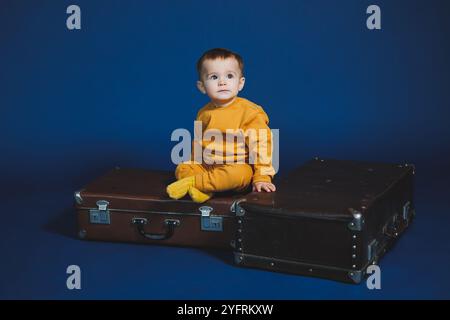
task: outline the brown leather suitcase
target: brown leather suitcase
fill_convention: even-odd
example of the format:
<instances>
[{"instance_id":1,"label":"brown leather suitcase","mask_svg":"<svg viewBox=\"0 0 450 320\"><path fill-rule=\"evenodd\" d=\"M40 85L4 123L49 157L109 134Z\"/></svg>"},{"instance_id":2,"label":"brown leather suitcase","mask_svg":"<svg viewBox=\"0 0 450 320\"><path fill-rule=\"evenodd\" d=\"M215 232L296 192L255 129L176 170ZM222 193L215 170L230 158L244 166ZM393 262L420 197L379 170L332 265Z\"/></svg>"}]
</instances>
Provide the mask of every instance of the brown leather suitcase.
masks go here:
<instances>
[{"instance_id":1,"label":"brown leather suitcase","mask_svg":"<svg viewBox=\"0 0 450 320\"><path fill-rule=\"evenodd\" d=\"M233 196L217 196L203 204L197 204L186 197L186 200L172 200L166 194L165 190L167 185L175 180L173 172L144 170L140 169L123 169L117 168L95 180L79 191L75 193L75 203L78 219L79 236L81 239L171 245L222 248L227 248L231 250L230 241L234 238L235 230L235 215L230 211L234 201L243 196L238 194Z\"/></svg>"},{"instance_id":2,"label":"brown leather suitcase","mask_svg":"<svg viewBox=\"0 0 450 320\"><path fill-rule=\"evenodd\" d=\"M414 213L413 186L414 166L392 164L320 159L316 158L290 173L287 177L278 181L276 193L252 193L236 204L234 209L238 217L238 225L235 244L235 261L237 265L325 278L352 283L360 283L370 264L375 264L413 220Z\"/></svg>"}]
</instances>

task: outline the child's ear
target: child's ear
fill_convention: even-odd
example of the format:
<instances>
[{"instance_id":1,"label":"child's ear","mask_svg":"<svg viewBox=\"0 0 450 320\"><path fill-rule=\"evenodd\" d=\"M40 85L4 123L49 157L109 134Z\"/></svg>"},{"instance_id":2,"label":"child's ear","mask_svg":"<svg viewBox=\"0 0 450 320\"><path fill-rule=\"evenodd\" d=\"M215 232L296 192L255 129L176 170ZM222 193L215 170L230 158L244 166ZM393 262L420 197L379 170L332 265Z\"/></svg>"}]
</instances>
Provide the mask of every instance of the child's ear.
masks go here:
<instances>
[{"instance_id":1,"label":"child's ear","mask_svg":"<svg viewBox=\"0 0 450 320\"><path fill-rule=\"evenodd\" d=\"M238 89L240 92L243 88L245 83L245 77L241 77L239 80L239 84Z\"/></svg>"},{"instance_id":2,"label":"child's ear","mask_svg":"<svg viewBox=\"0 0 450 320\"><path fill-rule=\"evenodd\" d=\"M200 81L197 81L197 86L198 90L204 94L206 94L206 90L204 85L202 81L198 80Z\"/></svg>"}]
</instances>

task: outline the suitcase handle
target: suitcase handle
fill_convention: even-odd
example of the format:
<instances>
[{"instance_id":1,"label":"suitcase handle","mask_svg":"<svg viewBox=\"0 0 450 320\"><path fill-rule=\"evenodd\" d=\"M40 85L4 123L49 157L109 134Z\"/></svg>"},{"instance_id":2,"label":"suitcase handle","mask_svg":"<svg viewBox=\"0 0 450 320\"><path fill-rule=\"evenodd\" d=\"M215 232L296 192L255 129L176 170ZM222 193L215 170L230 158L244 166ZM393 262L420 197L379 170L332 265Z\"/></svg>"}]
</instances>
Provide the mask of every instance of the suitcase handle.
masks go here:
<instances>
[{"instance_id":1,"label":"suitcase handle","mask_svg":"<svg viewBox=\"0 0 450 320\"><path fill-rule=\"evenodd\" d=\"M180 221L175 219L165 219L164 224L166 228L166 232L161 234L149 233L145 232L144 227L148 222L149 221L145 218L133 218L132 220L132 224L136 225L138 231L141 235L147 239L154 240L166 240L173 236L175 227L179 226L180 225Z\"/></svg>"},{"instance_id":2,"label":"suitcase handle","mask_svg":"<svg viewBox=\"0 0 450 320\"><path fill-rule=\"evenodd\" d=\"M392 220L385 224L382 231L384 235L388 237L389 238L393 239L398 237L398 235L402 233L406 227L405 223L402 221L402 217L398 214L393 216Z\"/></svg>"}]
</instances>

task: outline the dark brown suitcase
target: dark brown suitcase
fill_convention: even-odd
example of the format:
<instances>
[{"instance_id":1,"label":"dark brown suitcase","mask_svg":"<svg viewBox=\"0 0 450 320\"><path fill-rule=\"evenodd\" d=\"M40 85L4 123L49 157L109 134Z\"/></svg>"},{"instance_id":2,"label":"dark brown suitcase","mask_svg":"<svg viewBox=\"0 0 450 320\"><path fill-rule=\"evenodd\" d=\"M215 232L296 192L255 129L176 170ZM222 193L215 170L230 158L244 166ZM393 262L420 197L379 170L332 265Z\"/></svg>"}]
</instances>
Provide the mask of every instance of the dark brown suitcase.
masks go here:
<instances>
[{"instance_id":1,"label":"dark brown suitcase","mask_svg":"<svg viewBox=\"0 0 450 320\"><path fill-rule=\"evenodd\" d=\"M369 264L375 264L411 222L414 215L413 186L414 167L410 165L401 165L320 159L316 158L290 173L287 178L279 180L276 193L252 193L234 207L238 218L238 226L235 245L235 264L242 266L253 267L276 271L320 277L352 283L361 282Z\"/></svg>"},{"instance_id":2,"label":"dark brown suitcase","mask_svg":"<svg viewBox=\"0 0 450 320\"><path fill-rule=\"evenodd\" d=\"M227 248L231 250L230 243L235 233L235 217L231 211L232 203L243 195L227 196L217 196L203 204L197 204L189 199L183 200L172 200L166 194L165 190L167 185L175 180L173 172L143 170L139 169L122 169L116 168L88 185L80 191L75 193L75 204L78 217L79 237L88 240L96 240L171 245L204 247Z\"/></svg>"}]
</instances>

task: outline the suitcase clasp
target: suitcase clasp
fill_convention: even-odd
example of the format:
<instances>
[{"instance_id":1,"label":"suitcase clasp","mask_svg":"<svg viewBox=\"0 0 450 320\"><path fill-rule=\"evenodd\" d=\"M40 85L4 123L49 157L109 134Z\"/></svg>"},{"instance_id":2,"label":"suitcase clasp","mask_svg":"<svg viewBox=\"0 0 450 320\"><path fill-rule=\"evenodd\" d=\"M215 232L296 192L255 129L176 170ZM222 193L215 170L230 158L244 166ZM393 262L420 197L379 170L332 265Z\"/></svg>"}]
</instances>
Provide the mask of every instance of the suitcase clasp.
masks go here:
<instances>
[{"instance_id":1,"label":"suitcase clasp","mask_svg":"<svg viewBox=\"0 0 450 320\"><path fill-rule=\"evenodd\" d=\"M213 210L213 208L208 206L203 206L199 208L199 209L201 213L201 230L206 231L216 231L220 232L223 231L223 218L218 216L211 216L210 214Z\"/></svg>"},{"instance_id":2,"label":"suitcase clasp","mask_svg":"<svg viewBox=\"0 0 450 320\"><path fill-rule=\"evenodd\" d=\"M89 212L90 223L95 224L110 224L110 214L108 209L107 208L109 204L109 202L105 200L100 200L96 202L98 209L90 209Z\"/></svg>"},{"instance_id":3,"label":"suitcase clasp","mask_svg":"<svg viewBox=\"0 0 450 320\"><path fill-rule=\"evenodd\" d=\"M213 208L208 206L203 206L199 208L199 209L203 218L205 216L208 217L209 217L211 212L213 211Z\"/></svg>"}]
</instances>

